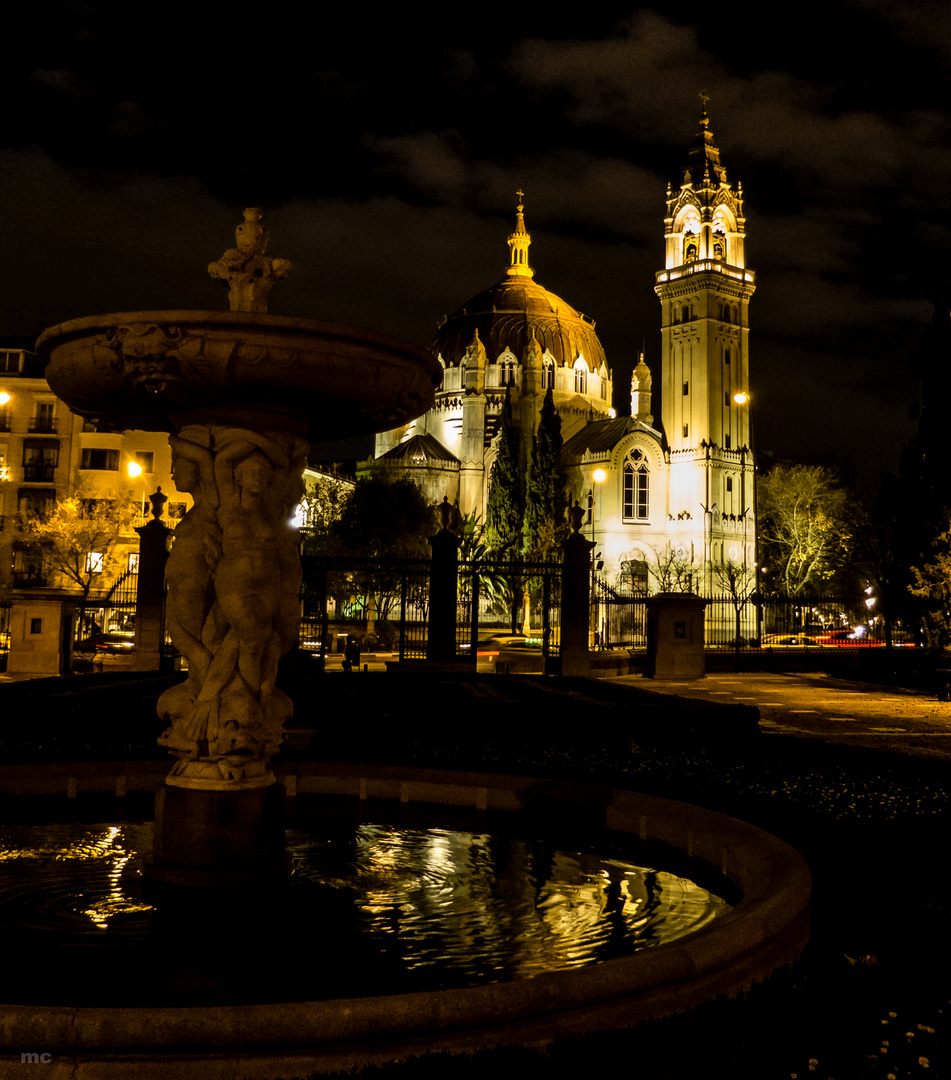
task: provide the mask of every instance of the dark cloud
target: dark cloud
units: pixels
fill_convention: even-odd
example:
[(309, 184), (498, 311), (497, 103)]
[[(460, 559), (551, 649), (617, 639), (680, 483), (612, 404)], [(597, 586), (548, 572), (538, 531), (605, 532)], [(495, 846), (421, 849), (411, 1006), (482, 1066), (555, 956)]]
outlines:
[(109, 3), (9, 4), (0, 88), (7, 109), (0, 139), (0, 248), (8, 270), (0, 302), (0, 333), (19, 336), (68, 318), (115, 309), (223, 306), (223, 293), (206, 276), (206, 266), (230, 245), (244, 205), (264, 206), (274, 253), (292, 259), (295, 271), (272, 295), (272, 310), (369, 325), (427, 343), (439, 319), (503, 274), (517, 190), (523, 189), (534, 264), (541, 283), (596, 320), (625, 406), (628, 374), (643, 339), (650, 363), (659, 361), (659, 308), (652, 286), (663, 257), (664, 190), (679, 183), (698, 129), (699, 89), (708, 92), (713, 126), (731, 180), (743, 181), (748, 219), (748, 260), (758, 277), (751, 309), (752, 376), (763, 442), (793, 455), (860, 447), (863, 462), (895, 465), (914, 388), (899, 375), (936, 298), (949, 295), (951, 6), (926, 3), (831, 0), (784, 10), (750, 8), (739, 21), (700, 3), (556, 14), (502, 5), (440, 12), (439, 21), (421, 28), (399, 10), (322, 9), (319, 38), (299, 9), (278, 3), (249, 20), (223, 18), (203, 32), (190, 9), (173, 5), (159, 17)]

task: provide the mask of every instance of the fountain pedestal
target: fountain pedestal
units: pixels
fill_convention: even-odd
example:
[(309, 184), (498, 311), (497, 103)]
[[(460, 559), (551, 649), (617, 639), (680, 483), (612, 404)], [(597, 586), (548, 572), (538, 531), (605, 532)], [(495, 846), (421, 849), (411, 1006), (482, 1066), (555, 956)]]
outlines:
[(267, 315), (265, 300), (271, 285), (290, 271), (290, 263), (265, 256), (267, 237), (257, 210), (247, 210), (236, 232), (237, 245), (208, 269), (230, 286), (230, 312), (172, 311), (136, 312), (75, 320), (46, 330), (35, 346), (51, 388), (76, 412), (106, 430), (140, 429), (169, 431), (175, 486), (192, 494), (195, 503), (176, 528), (166, 570), (166, 624), (173, 642), (188, 661), (188, 679), (163, 693), (157, 709), (168, 726), (159, 740), (176, 759), (157, 806), (151, 876), (167, 885), (253, 884), (283, 871), (283, 841), (279, 794), (269, 762), (280, 746), (293, 703), (276, 686), (278, 661), (299, 639), (301, 573), (298, 534), (289, 524), (303, 491), (302, 475), (311, 437), (324, 439), (381, 431), (406, 423), (430, 408), (442, 375), (439, 363), (425, 350), (352, 327)]

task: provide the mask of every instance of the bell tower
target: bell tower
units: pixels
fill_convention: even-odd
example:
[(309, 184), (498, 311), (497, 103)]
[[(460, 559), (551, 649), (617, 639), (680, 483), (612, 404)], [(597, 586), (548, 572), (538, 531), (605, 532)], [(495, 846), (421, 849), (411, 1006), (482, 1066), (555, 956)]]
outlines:
[(695, 586), (708, 594), (715, 586), (713, 566), (729, 563), (755, 566), (755, 533), (748, 355), (748, 306), (755, 288), (753, 272), (746, 268), (742, 185), (729, 183), (706, 113), (707, 96), (702, 95), (700, 130), (679, 188), (668, 185), (665, 222), (666, 268), (657, 273), (655, 290), (662, 304), (662, 422), (670, 453), (669, 530), (671, 541), (703, 568)]

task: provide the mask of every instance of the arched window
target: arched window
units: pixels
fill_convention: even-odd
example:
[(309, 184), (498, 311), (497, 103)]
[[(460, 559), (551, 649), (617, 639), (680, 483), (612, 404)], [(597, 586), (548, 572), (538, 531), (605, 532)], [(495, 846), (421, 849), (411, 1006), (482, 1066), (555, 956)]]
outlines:
[(586, 394), (587, 368), (585, 362), (579, 359), (576, 363), (574, 369), (574, 389), (576, 393)]
[(516, 381), (515, 376), (515, 362), (512, 360), (503, 360), (499, 365), (499, 386), (514, 386)]
[(624, 520), (643, 521), (649, 519), (649, 467), (647, 457), (643, 451), (636, 448), (629, 453), (623, 468), (623, 507), (622, 512)]
[(547, 358), (544, 361), (542, 371), (542, 390), (554, 389), (554, 365), (551, 359)]

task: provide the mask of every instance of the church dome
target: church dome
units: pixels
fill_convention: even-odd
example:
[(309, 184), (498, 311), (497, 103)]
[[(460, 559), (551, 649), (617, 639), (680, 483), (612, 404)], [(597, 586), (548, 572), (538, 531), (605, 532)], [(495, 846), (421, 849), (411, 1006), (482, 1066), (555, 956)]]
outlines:
[(433, 353), (441, 358), (446, 367), (458, 366), (477, 333), (486, 353), (486, 359), (493, 364), (507, 347), (519, 362), (534, 338), (542, 353), (548, 351), (558, 366), (573, 365), (579, 354), (583, 356), (590, 371), (597, 371), (606, 360), (603, 348), (596, 334), (594, 321), (533, 280), (534, 271), (528, 266), (527, 251), (531, 239), (524, 226), (523, 206), (518, 206), (516, 230), (508, 239), (512, 260), (505, 278), (480, 293), (443, 321), (431, 346)]

